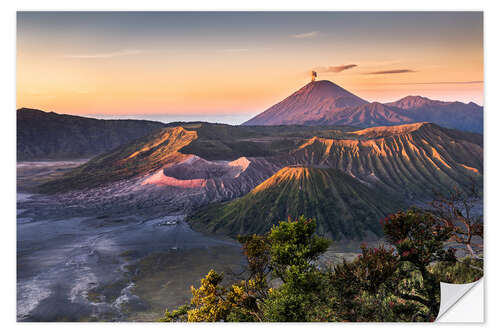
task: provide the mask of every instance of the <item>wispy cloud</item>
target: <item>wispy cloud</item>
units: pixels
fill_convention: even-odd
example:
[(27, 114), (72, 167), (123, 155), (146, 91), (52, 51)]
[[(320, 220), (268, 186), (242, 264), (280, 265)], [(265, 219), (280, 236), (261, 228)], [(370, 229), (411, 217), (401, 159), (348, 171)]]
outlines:
[(314, 70), (321, 73), (337, 73), (353, 68), (358, 66), (355, 64), (348, 64), (346, 65), (331, 66), (323, 67), (316, 67)]
[(312, 38), (316, 37), (319, 33), (319, 31), (311, 31), (313, 32), (309, 32), (296, 34), (291, 35), (290, 37), (294, 38), (303, 39)]
[(377, 75), (392, 74), (411, 73), (415, 72), (414, 70), (408, 69), (395, 69), (393, 70), (389, 70), (377, 71), (365, 73), (367, 75)]
[(483, 81), (438, 81), (436, 82), (416, 82), (412, 83), (412, 82), (404, 83), (400, 83), (398, 84), (405, 85), (452, 85), (471, 84), (481, 84), (485, 82)]
[(133, 55), (143, 54), (149, 52), (148, 50), (136, 49), (122, 49), (124, 50), (113, 51), (115, 52), (99, 53), (81, 54), (65, 55), (64, 58), (83, 59), (102, 59), (118, 57)]

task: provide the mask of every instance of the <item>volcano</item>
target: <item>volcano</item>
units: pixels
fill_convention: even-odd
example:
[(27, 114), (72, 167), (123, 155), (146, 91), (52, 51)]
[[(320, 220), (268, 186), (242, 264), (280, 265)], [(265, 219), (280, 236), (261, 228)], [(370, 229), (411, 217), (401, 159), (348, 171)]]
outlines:
[(195, 213), (189, 217), (190, 224), (196, 229), (235, 236), (239, 234), (264, 233), (280, 221), (286, 220), (288, 216), (295, 218), (301, 215), (315, 218), (318, 224), (318, 232), (337, 240), (342, 239), (378, 239), (382, 234), (379, 220), (390, 212), (395, 211), (403, 206), (401, 201), (363, 183), (342, 171), (330, 168), (324, 168), (297, 166), (290, 166), (281, 169), (246, 195), (230, 202), (212, 205)]
[(331, 114), (349, 108), (361, 106), (368, 103), (368, 102), (332, 82), (325, 80), (315, 81), (309, 83), (285, 99), (253, 118), (242, 124), (245, 125), (279, 125), (302, 124), (319, 124)]
[(249, 120), (241, 125), (313, 125), (345, 125), (366, 128), (376, 126), (386, 126), (408, 124), (419, 122), (431, 122), (444, 127), (479, 133), (483, 133), (483, 107), (472, 102), (468, 103), (439, 101), (420, 96), (408, 96), (391, 103), (369, 102), (355, 95), (334, 83), (326, 80), (310, 82), (290, 96)]
[(193, 213), (189, 221), (196, 229), (233, 236), (239, 234), (262, 233), (281, 220), (302, 215), (316, 218), (319, 232), (334, 239), (367, 239), (381, 237), (380, 218), (410, 203), (428, 202), (435, 192), (446, 193), (454, 189), (466, 190), (471, 182), (482, 184), (483, 170), (483, 135), (442, 128), (432, 123), (416, 123), (404, 125), (377, 127), (359, 130), (306, 126), (236, 126), (194, 123), (160, 129), (151, 134), (96, 157), (76, 168), (53, 177), (38, 187), (39, 192), (56, 195), (58, 205), (79, 208), (84, 197), (90, 211), (112, 207), (118, 211), (152, 212)]

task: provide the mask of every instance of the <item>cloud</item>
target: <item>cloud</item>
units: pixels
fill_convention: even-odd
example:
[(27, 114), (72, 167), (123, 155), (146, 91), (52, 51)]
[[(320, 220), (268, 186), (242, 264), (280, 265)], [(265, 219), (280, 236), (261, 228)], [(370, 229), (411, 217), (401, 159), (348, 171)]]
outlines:
[(319, 67), (315, 68), (316, 71), (322, 73), (337, 73), (353, 68), (358, 66), (355, 64), (348, 64), (346, 65), (333, 66), (323, 67)]
[(376, 75), (391, 74), (410, 73), (415, 72), (414, 70), (408, 69), (396, 69), (394, 70), (389, 70), (370, 72), (364, 74), (369, 75)]
[(398, 84), (407, 85), (447, 85), (474, 84), (481, 84), (485, 82), (483, 81), (438, 81), (436, 82), (417, 82), (411, 83), (413, 82), (405, 83), (400, 83)]
[(83, 59), (102, 59), (118, 57), (124, 56), (135, 55), (146, 53), (148, 52), (148, 50), (134, 49), (123, 49), (125, 50), (120, 50), (113, 52), (103, 53), (83, 54), (65, 55), (64, 58)]
[(291, 35), (290, 37), (300, 39), (314, 38), (315, 37), (319, 34), (319, 31), (313, 31), (311, 32), (303, 33)]

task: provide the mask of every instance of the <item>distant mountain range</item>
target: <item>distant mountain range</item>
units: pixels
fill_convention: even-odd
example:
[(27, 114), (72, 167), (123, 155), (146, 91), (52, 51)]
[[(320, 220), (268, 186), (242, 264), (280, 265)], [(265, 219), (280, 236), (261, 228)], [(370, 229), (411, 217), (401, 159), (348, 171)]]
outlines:
[(334, 239), (372, 239), (381, 236), (380, 218), (400, 208), (429, 200), (435, 191), (445, 192), (455, 188), (465, 189), (473, 182), (481, 187), (483, 178), (483, 141), (482, 130), (483, 108), (473, 103), (442, 102), (416, 96), (409, 96), (393, 103), (369, 103), (329, 81), (320, 81), (310, 83), (286, 99), (246, 123), (253, 126), (235, 126), (198, 122), (165, 124), (158, 122), (135, 120), (102, 120), (24, 109), (17, 110), (17, 149), (19, 161), (92, 157), (89, 161), (65, 173), (56, 173), (38, 187), (39, 192), (49, 195), (55, 211), (74, 210), (70, 214), (77, 216), (104, 211), (110, 214), (187, 215), (187, 220), (195, 229), (234, 236), (238, 234), (262, 233), (281, 220), (302, 215), (318, 220), (318, 232)]
[(17, 110), (17, 161), (49, 159), (66, 159), (91, 157), (108, 151), (146, 135), (157, 129), (165, 127), (164, 123), (141, 120), (104, 120), (61, 114), (33, 109), (23, 108)]
[(288, 125), (292, 124), (315, 125), (346, 125), (364, 127), (382, 126), (404, 124), (419, 122), (432, 122), (444, 127), (479, 133), (483, 133), (483, 107), (471, 102), (467, 104), (459, 102), (446, 102), (433, 100), (419, 96), (408, 96), (395, 102), (389, 103), (368, 102), (330, 81), (324, 80), (309, 83), (291, 95), (243, 124), (241, 125)]
[[(483, 133), (483, 108), (475, 103), (447, 102), (433, 100), (418, 96), (409, 96), (392, 103), (369, 102), (351, 93), (330, 81), (323, 80), (309, 83), (290, 96), (243, 124), (249, 126), (293, 125), (320, 126), (327, 128), (342, 126), (348, 126), (353, 129), (380, 126), (407, 124), (418, 122), (431, 122), (444, 127), (479, 133)], [(104, 120), (61, 114), (26, 108), (17, 109), (17, 161), (86, 158), (108, 152), (117, 147), (152, 133), (156, 130), (164, 127), (181, 126), (188, 124), (183, 122), (164, 124), (160, 122), (141, 120)]]
[(94, 208), (101, 206), (127, 212), (160, 210), (162, 214), (172, 213), (192, 213), (188, 220), (195, 228), (234, 236), (239, 233), (265, 232), (272, 224), (291, 216), (305, 214), (318, 219), (318, 230), (335, 239), (365, 239), (380, 235), (379, 219), (385, 214), (413, 203), (428, 200), (435, 191), (445, 191), (470, 185), (471, 180), (481, 184), (483, 171), (483, 135), (444, 128), (430, 123), (418, 123), (358, 130), (309, 126), (233, 126), (217, 124), (195, 123), (160, 129), (151, 134), (96, 157), (81, 166), (42, 185), (39, 191), (57, 195), (57, 202), (69, 207), (87, 204)]

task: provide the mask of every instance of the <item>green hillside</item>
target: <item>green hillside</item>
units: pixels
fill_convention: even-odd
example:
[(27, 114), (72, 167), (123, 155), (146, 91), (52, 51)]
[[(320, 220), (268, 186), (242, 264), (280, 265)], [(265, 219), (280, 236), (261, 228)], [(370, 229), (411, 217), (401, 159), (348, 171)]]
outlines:
[(196, 229), (235, 236), (239, 234), (263, 233), (269, 230), (272, 225), (289, 217), (296, 218), (301, 215), (316, 218), (319, 234), (323, 234), (335, 239), (364, 239), (374, 235), (380, 236), (382, 231), (379, 221), (383, 216), (405, 205), (401, 202), (387, 196), (375, 188), (371, 188), (343, 172), (335, 169), (294, 166), (289, 166), (282, 169), (241, 198), (225, 203), (212, 205), (195, 213), (188, 219), (191, 225)]

